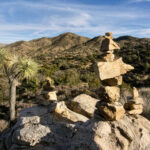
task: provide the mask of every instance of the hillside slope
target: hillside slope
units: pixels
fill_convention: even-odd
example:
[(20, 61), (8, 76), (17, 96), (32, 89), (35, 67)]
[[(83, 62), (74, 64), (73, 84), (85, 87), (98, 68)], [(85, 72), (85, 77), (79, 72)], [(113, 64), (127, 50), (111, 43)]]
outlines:
[[(60, 89), (61, 87), (65, 85), (68, 92), (69, 86), (74, 86), (79, 90), (79, 86), (84, 87), (84, 90), (89, 90), (94, 88), (98, 88), (100, 84), (97, 76), (94, 71), (94, 63), (101, 60), (100, 51), (101, 43), (103, 39), (103, 36), (98, 36), (92, 39), (85, 37), (79, 36), (73, 33), (65, 33), (56, 37), (50, 38), (43, 38), (32, 40), (28, 42), (24, 41), (20, 41), (7, 45), (5, 49), (17, 54), (25, 56), (29, 56), (35, 59), (41, 65), (40, 74), (41, 72), (40, 79), (38, 76), (38, 80), (23, 84), (21, 87), (27, 89), (27, 86), (30, 91), (39, 89), (41, 86), (39, 82), (43, 79), (44, 76), (51, 76), (55, 81), (56, 86)], [(128, 36), (123, 36), (114, 40), (119, 44), (121, 48), (117, 55), (122, 57), (125, 62), (132, 65), (136, 68), (124, 76), (124, 81), (128, 84), (127, 87), (130, 85), (133, 86), (140, 86), (144, 87), (146, 86), (150, 86), (150, 39), (142, 39), (134, 37)], [(7, 86), (3, 90), (3, 85), (7, 85), (1, 81), (0, 86), (3, 92)], [(75, 92), (69, 94), (73, 96)], [(3, 93), (1, 91), (0, 95)]]

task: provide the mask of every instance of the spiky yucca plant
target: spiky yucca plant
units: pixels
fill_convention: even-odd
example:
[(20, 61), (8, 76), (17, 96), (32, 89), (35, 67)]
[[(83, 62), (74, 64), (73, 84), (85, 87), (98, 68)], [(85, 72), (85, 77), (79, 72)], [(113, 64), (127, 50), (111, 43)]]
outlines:
[(24, 78), (29, 79), (33, 78), (37, 73), (39, 67), (37, 63), (30, 59), (26, 58), (19, 58), (18, 56), (14, 55), (12, 55), (5, 50), (4, 49), (0, 49), (0, 63), (1, 67), (9, 82), (10, 88), (9, 93), (10, 111), (10, 121), (13, 121), (15, 118), (15, 113), (16, 95), (16, 87), (19, 82), (20, 81), (24, 79)]

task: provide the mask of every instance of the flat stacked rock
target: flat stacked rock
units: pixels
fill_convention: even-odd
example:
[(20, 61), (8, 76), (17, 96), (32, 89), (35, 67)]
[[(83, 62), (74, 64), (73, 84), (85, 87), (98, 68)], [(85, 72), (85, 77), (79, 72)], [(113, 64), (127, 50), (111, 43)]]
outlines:
[(143, 111), (143, 99), (139, 97), (139, 95), (137, 90), (134, 86), (133, 91), (133, 98), (132, 99), (127, 101), (127, 103), (125, 103), (124, 107), (126, 110), (128, 114), (141, 114)]
[(41, 94), (38, 98), (39, 99), (39, 103), (43, 105), (48, 105), (52, 103), (52, 102), (56, 102), (57, 101), (57, 97), (56, 93), (57, 93), (55, 89), (55, 85), (54, 87), (53, 82), (51, 78), (47, 77), (46, 79), (46, 83), (43, 87), (43, 91), (42, 89)]
[(100, 94), (101, 100), (98, 104), (97, 102), (97, 107), (101, 115), (107, 120), (119, 120), (124, 116), (125, 110), (122, 104), (118, 102), (118, 101), (120, 97), (120, 89), (118, 86), (122, 84), (122, 75), (131, 70), (135, 68), (130, 65), (126, 64), (122, 61), (122, 58), (116, 59), (115, 60), (114, 50), (118, 50), (120, 49), (118, 45), (113, 41), (113, 38), (112, 33), (106, 33), (104, 37), (106, 37), (105, 38), (102, 43), (101, 50), (103, 53), (103, 62), (99, 62), (97, 63), (98, 75), (101, 82), (103, 86), (100, 87)]

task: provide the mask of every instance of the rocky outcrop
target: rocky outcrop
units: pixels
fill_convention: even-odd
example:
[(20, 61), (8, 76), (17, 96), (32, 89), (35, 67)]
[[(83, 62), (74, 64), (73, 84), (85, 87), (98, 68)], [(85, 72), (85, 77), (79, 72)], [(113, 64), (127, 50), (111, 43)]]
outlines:
[(39, 107), (34, 107), (23, 110), (15, 126), (11, 129), (10, 129), (1, 136), (0, 142), (1, 150), (21, 150), (19, 149), (28, 150), (84, 150), (82, 149), (91, 150), (150, 150), (150, 121), (139, 115), (133, 116), (125, 116), (118, 121), (104, 121), (99, 115), (95, 115), (95, 117), (82, 123), (81, 122), (75, 123), (70, 123), (59, 121), (55, 121), (53, 118), (53, 113), (49, 113), (49, 107), (41, 106), (37, 106)]
[(67, 102), (67, 106), (72, 110), (75, 112), (76, 112), (85, 116), (89, 118), (93, 117), (94, 113), (94, 112), (96, 109), (96, 103), (100, 100), (91, 97), (91, 96), (84, 94), (80, 94), (82, 95), (79, 95), (73, 99)]

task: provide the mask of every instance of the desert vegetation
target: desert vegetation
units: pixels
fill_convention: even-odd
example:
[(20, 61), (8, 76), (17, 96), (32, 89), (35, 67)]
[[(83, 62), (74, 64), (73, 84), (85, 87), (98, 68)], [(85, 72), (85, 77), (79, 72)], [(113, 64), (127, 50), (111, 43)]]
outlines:
[(11, 54), (6, 51), (7, 50), (1, 49), (0, 52), (0, 58), (1, 66), (0, 66), (3, 73), (6, 77), (8, 81), (9, 85), (9, 92), (10, 116), (10, 121), (16, 120), (15, 119), (15, 114), (16, 96), (16, 88), (19, 83), (19, 81), (23, 80), (25, 77), (27, 80), (31, 78), (36, 74), (38, 70), (38, 66), (37, 63), (36, 63), (30, 59), (22, 58), (20, 58), (16, 55)]

